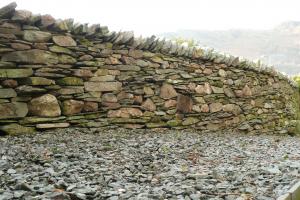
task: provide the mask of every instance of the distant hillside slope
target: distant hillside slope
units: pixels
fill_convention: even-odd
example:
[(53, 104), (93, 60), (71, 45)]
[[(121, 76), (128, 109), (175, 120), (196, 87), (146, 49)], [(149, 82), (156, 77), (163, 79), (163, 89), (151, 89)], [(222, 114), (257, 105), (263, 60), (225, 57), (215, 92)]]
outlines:
[(182, 30), (175, 32), (160, 34), (159, 37), (174, 38), (182, 37), (184, 38), (197, 40), (203, 46), (211, 47), (221, 51), (251, 59), (252, 60), (259, 59), (267, 64), (274, 65), (279, 71), (284, 72), (290, 75), (294, 75), (300, 73), (300, 22), (290, 21), (289, 22), (285, 22), (271, 30), (239, 30), (217, 31)]

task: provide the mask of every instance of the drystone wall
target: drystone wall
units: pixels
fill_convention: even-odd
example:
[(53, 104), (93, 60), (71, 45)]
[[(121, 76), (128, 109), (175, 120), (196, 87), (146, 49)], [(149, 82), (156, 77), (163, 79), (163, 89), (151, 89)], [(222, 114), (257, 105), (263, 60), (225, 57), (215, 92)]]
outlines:
[(15, 10), (16, 4), (12, 3), (0, 10), (0, 129), (2, 133), (15, 134), (33, 132), (37, 129), (60, 128), (71, 126), (89, 127), (116, 126), (131, 128), (150, 128), (165, 127), (181, 129), (190, 128), (202, 130), (225, 130), (271, 132), (285, 133), (294, 131), (298, 112), (298, 88), (288, 79), (275, 71), (257, 63), (199, 48), (190, 48), (153, 37), (147, 38), (135, 38), (131, 32), (109, 32), (107, 28), (97, 25), (76, 24), (71, 20), (56, 20), (49, 15), (34, 15), (29, 11)]

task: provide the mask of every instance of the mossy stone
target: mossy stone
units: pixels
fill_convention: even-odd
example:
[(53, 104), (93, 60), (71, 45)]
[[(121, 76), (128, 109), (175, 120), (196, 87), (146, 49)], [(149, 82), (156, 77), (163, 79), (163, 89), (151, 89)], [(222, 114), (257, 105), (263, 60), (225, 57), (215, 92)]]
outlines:
[(27, 127), (14, 123), (12, 124), (11, 124), (0, 126), (0, 130), (9, 135), (16, 135), (27, 134), (31, 134), (35, 132), (35, 128), (33, 127)]
[(59, 79), (57, 82), (57, 84), (64, 86), (80, 86), (84, 85), (83, 80), (81, 78), (75, 77), (66, 77)]

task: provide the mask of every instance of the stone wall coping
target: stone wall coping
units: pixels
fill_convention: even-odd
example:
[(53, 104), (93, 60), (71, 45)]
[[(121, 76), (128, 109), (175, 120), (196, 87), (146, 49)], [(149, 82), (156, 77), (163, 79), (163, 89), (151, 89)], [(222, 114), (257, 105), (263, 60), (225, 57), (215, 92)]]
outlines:
[[(52, 19), (53, 23), (45, 27), (41, 25), (40, 27), (45, 30), (52, 29), (58, 30), (60, 32), (68, 32), (77, 35), (85, 36), (92, 39), (101, 39), (106, 42), (110, 42), (117, 45), (124, 45), (134, 49), (148, 51), (154, 53), (161, 53), (167, 55), (178, 56), (196, 60), (203, 60), (212, 62), (217, 64), (221, 64), (223, 63), (230, 66), (242, 69), (246, 69), (262, 73), (285, 80), (293, 87), (298, 88), (298, 85), (287, 75), (275, 70), (274, 66), (270, 66), (265, 64), (260, 61), (255, 62), (244, 58), (216, 51), (212, 48), (208, 48), (199, 46), (193, 47), (189, 47), (183, 44), (178, 44), (174, 41), (162, 38), (158, 38), (154, 35), (150, 37), (135, 37), (133, 31), (123, 31), (117, 32), (113, 31), (109, 31), (107, 26), (101, 26), (98, 24), (88, 25), (88, 23), (74, 23), (74, 19), (55, 19), (49, 15), (31, 14), (31, 12), (22, 10), (21, 11), (15, 10), (18, 5), (14, 2), (0, 9), (0, 19), (7, 19), (7, 16), (1, 15), (1, 11), (6, 13), (25, 12), (27, 17), (30, 13), (30, 17), (26, 18), (24, 13), (24, 18), (22, 22), (30, 24), (43, 16)], [(12, 16), (9, 20), (16, 21), (20, 20), (19, 18), (15, 19)]]

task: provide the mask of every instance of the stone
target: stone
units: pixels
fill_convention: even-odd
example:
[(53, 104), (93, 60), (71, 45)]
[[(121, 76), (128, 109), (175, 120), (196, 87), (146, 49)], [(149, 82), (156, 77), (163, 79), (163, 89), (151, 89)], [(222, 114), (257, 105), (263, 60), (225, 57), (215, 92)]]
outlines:
[(105, 64), (112, 65), (122, 64), (119, 60), (118, 58), (112, 57), (107, 57), (109, 58), (105, 59)]
[(178, 95), (176, 91), (172, 85), (166, 83), (164, 84), (163, 84), (160, 90), (160, 97), (164, 99), (170, 99), (176, 97)]
[(193, 105), (193, 106), (192, 110), (199, 113), (201, 112), (201, 109), (199, 105)]
[(121, 107), (122, 106), (118, 103), (104, 102), (101, 103), (102, 107), (103, 108), (104, 108), (108, 110), (117, 109)]
[(5, 133), (9, 135), (14, 135), (27, 134), (31, 134), (35, 132), (35, 128), (31, 127), (27, 127), (14, 123), (11, 124), (0, 126), (0, 130)]
[(19, 51), (11, 52), (3, 55), (2, 57), (2, 61), (9, 61), (25, 63), (44, 64), (56, 64), (58, 63), (58, 59), (56, 55), (47, 51), (36, 49), (31, 49), (33, 50)]
[(78, 94), (80, 94), (84, 93), (84, 87), (76, 86), (68, 86), (70, 87), (65, 87), (58, 90), (57, 92), (62, 95)]
[(196, 97), (198, 96), (194, 97), (194, 98), (197, 103), (204, 104), (205, 102), (204, 98), (202, 97)]
[(65, 119), (66, 118), (65, 116), (55, 117), (40, 117), (32, 116), (30, 117), (25, 117), (20, 120), (19, 119), (20, 124), (24, 125), (25, 124), (31, 124), (46, 123), (50, 123), (58, 121), (61, 121)]
[(224, 88), (224, 92), (226, 96), (231, 98), (235, 97), (235, 93), (229, 88)]
[(6, 87), (7, 88), (14, 88), (18, 86), (18, 82), (16, 80), (12, 79), (7, 79), (3, 81), (2, 82), (2, 86)]
[(25, 22), (29, 20), (32, 14), (30, 11), (24, 10), (16, 10), (12, 18), (12, 20), (21, 22)]
[(226, 104), (225, 106), (224, 104), (222, 110), (225, 112), (229, 112), (235, 114), (233, 115), (237, 115), (241, 113), (242, 112), (241, 108), (237, 105), (233, 104)]
[(38, 129), (46, 129), (61, 128), (66, 128), (70, 126), (70, 123), (47, 123), (45, 124), (37, 124), (36, 127)]
[(82, 110), (84, 105), (84, 102), (82, 101), (72, 100), (73, 99), (69, 100), (65, 100), (62, 105), (63, 109), (61, 110), (63, 110), (63, 114), (66, 115), (72, 115), (76, 114), (81, 113)]
[(142, 103), (141, 108), (147, 111), (155, 111), (156, 110), (156, 106), (150, 98), (148, 98)]
[(102, 95), (102, 102), (107, 102), (114, 103), (118, 102), (118, 100), (115, 94), (111, 93), (106, 93)]
[(117, 96), (118, 100), (129, 99), (133, 99), (134, 97), (134, 95), (133, 94), (122, 91), (120, 93), (119, 92)]
[(42, 28), (46, 28), (54, 24), (56, 20), (50, 15), (47, 14), (45, 15), (40, 16), (40, 19), (39, 24)]
[(0, 69), (0, 78), (22, 78), (31, 76), (33, 74), (33, 70), (29, 68), (30, 69)]
[(221, 94), (225, 92), (224, 91), (223, 88), (212, 86), (211, 85), (211, 90), (212, 88), (213, 93), (217, 94)]
[(66, 64), (72, 64), (76, 63), (76, 59), (71, 56), (62, 54), (63, 55), (59, 55), (58, 57), (59, 63)]
[(182, 94), (178, 95), (177, 100), (177, 104), (176, 108), (177, 112), (182, 113), (189, 113), (191, 112), (193, 107), (193, 102), (192, 100), (189, 96), (181, 95)]
[(152, 88), (147, 86), (146, 86), (143, 88), (145, 95), (149, 96), (153, 96), (154, 94), (154, 92)]
[(167, 124), (169, 127), (173, 127), (180, 126), (182, 122), (183, 121), (176, 119), (172, 120), (167, 121)]
[(195, 88), (195, 92), (199, 94), (210, 94), (212, 93), (212, 89), (209, 83), (204, 83), (204, 85), (199, 85)]
[(85, 69), (78, 69), (74, 71), (74, 76), (86, 78), (91, 77), (95, 76), (94, 75), (91, 70)]
[(56, 45), (57, 44), (59, 46), (66, 47), (71, 46), (75, 46), (77, 45), (73, 38), (68, 36), (53, 36), (52, 38)]
[(206, 68), (203, 70), (203, 74), (208, 75), (212, 74), (213, 73), (212, 69), (208, 68)]
[(31, 49), (31, 46), (27, 45), (28, 44), (16, 43), (12, 43), (10, 44), (13, 49), (18, 50), (20, 51), (25, 50)]
[(42, 77), (30, 77), (26, 78), (24, 81), (23, 79), (23, 83), (30, 85), (37, 86), (42, 86), (55, 85), (55, 81), (53, 80)]
[(225, 70), (221, 69), (218, 71), (219, 76), (224, 77), (226, 77), (227, 74)]
[(137, 117), (141, 117), (143, 116), (143, 112), (140, 110), (136, 108), (122, 108), (118, 110), (109, 110), (107, 116), (110, 118), (115, 118), (113, 117), (119, 118), (117, 117), (124, 118)]
[(8, 62), (0, 61), (0, 68), (15, 68), (16, 66), (17, 65), (13, 62)]
[(30, 113), (35, 116), (48, 117), (56, 117), (61, 115), (61, 110), (57, 100), (56, 97), (50, 94), (46, 94), (39, 97), (35, 98), (32, 99), (28, 105)]
[(0, 9), (0, 18), (3, 19), (12, 17), (15, 11), (15, 9), (17, 6), (18, 5), (14, 2), (11, 3), (1, 8)]
[(210, 113), (211, 111), (212, 113), (221, 111), (223, 106), (221, 103), (213, 103), (209, 104)]
[(133, 98), (135, 104), (141, 104), (143, 101), (143, 97), (140, 95), (135, 95)]
[(36, 94), (45, 93), (48, 91), (44, 88), (42, 88), (25, 85), (21, 85), (23, 86), (18, 86), (16, 89), (16, 93), (17, 91), (18, 95), (29, 95)]
[(246, 84), (242, 90), (244, 96), (252, 96), (252, 92), (251, 88), (247, 85)]
[(193, 117), (189, 117), (185, 119), (182, 123), (183, 126), (187, 126), (190, 125), (195, 124), (201, 120), (198, 119)]
[(93, 59), (93, 56), (89, 55), (82, 55), (84, 56), (80, 56), (79, 59), (81, 61), (89, 61)]
[(107, 69), (98, 69), (95, 73), (94, 75), (97, 76), (105, 76), (109, 74), (109, 70)]
[(98, 91), (102, 92), (109, 91), (120, 91), (122, 88), (122, 83), (120, 82), (84, 82), (85, 90), (88, 91)]
[(95, 102), (86, 101), (85, 103), (84, 101), (83, 111), (86, 112), (94, 112), (98, 111), (98, 104), (99, 103)]
[(47, 50), (48, 48), (46, 43), (34, 43), (33, 46), (34, 48), (42, 50)]
[(3, 98), (9, 98), (16, 97), (17, 95), (17, 94), (14, 89), (8, 88), (2, 89), (4, 88), (0, 88), (0, 99)]
[(148, 62), (147, 62), (143, 60), (140, 60), (140, 59), (136, 61), (136, 65), (140, 66), (141, 67), (147, 67), (149, 65)]
[(201, 105), (201, 109), (200, 107), (201, 112), (207, 113), (211, 110), (209, 110), (209, 105), (205, 104)]
[(26, 103), (18, 102), (13, 102), (11, 103), (4, 103), (0, 104), (0, 110), (1, 116), (0, 114), (0, 119), (20, 118), (21, 118), (26, 116), (28, 112), (28, 108)]
[(216, 131), (221, 129), (219, 128), (221, 128), (219, 124), (209, 123), (208, 125), (207, 123), (206, 129), (210, 131)]
[(166, 108), (176, 107), (177, 103), (177, 101), (175, 100), (171, 100), (173, 99), (165, 101), (164, 106)]
[(61, 53), (70, 55), (74, 55), (73, 54), (71, 50), (67, 48), (54, 45), (54, 46), (49, 47), (49, 50), (52, 52), (57, 53)]
[(56, 81), (58, 85), (67, 86), (80, 86), (84, 85), (83, 80), (81, 78), (75, 77), (66, 77), (62, 78)]
[(236, 97), (243, 97), (244, 95), (242, 90), (235, 90), (234, 93)]
[(52, 35), (51, 33), (47, 32), (31, 30), (25, 30), (24, 32), (23, 39), (30, 42), (47, 42), (51, 39)]
[(111, 75), (106, 75), (104, 76), (99, 76), (90, 78), (89, 81), (94, 82), (104, 82), (115, 81), (115, 76)]
[(14, 50), (11, 48), (1, 48), (0, 46), (0, 52), (1, 54), (9, 52), (13, 52)]
[(129, 56), (130, 56), (137, 59), (140, 58), (144, 57), (143, 56), (143, 53), (145, 53), (141, 50), (129, 50)]

